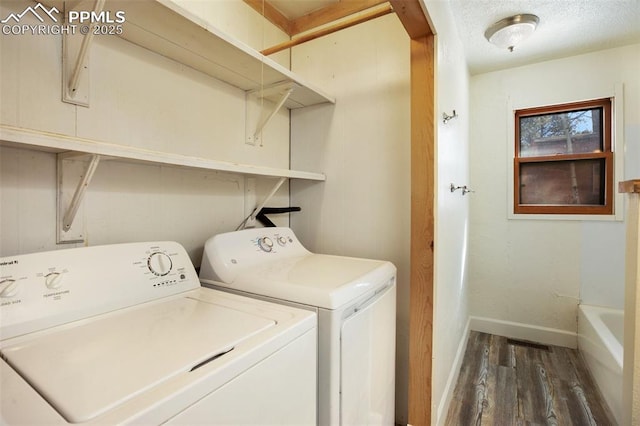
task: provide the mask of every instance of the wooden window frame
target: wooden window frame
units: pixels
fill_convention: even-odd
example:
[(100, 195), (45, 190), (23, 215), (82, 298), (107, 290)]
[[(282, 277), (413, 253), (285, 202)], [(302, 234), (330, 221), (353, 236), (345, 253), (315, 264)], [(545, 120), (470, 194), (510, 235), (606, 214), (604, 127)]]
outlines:
[[(612, 107), (613, 101), (610, 97), (592, 100), (556, 105), (521, 109), (515, 111), (515, 133), (513, 205), (514, 214), (587, 215), (614, 215), (614, 157), (612, 137), (613, 133), (612, 128), (613, 120)], [(590, 160), (604, 160), (604, 205), (538, 204), (520, 204), (520, 164), (542, 163), (560, 161)], [(588, 109), (591, 108), (603, 108), (601, 130), (603, 141), (603, 152), (568, 154), (559, 154), (551, 156), (520, 157), (520, 119), (525, 117)]]

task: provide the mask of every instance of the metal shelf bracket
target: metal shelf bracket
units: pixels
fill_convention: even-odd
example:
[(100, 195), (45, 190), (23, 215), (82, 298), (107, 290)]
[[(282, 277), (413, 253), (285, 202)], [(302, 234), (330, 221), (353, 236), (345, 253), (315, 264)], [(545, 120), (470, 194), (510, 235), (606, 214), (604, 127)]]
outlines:
[[(57, 155), (57, 160), (58, 164), (57, 168), (58, 180), (57, 202), (58, 208), (58, 243), (70, 243), (83, 242), (85, 238), (84, 233), (84, 224), (77, 224), (73, 226), (78, 211), (82, 203), (86, 190), (90, 183), (97, 168), (101, 157), (98, 155), (91, 155), (89, 163), (84, 167), (86, 161), (74, 161), (87, 155), (74, 153), (62, 153)], [(70, 198), (71, 179), (78, 174), (80, 172), (80, 176), (72, 196)]]

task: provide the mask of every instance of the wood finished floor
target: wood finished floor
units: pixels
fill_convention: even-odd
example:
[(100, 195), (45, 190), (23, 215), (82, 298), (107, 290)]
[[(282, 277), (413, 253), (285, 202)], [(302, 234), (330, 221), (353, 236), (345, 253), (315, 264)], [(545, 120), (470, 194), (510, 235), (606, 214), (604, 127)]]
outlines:
[(525, 346), (512, 342), (508, 338), (471, 331), (460, 374), (446, 420), (446, 426), (487, 425), (506, 426), (519, 425), (592, 425), (609, 426), (616, 425), (614, 418), (606, 405), (582, 359), (576, 350), (562, 347), (537, 345)]

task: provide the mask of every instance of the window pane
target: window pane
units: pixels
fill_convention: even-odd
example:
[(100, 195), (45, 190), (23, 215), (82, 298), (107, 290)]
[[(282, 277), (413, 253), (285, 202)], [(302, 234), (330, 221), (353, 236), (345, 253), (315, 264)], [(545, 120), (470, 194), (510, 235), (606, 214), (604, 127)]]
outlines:
[(590, 109), (522, 117), (519, 120), (519, 131), (520, 139), (519, 143), (520, 157), (549, 156), (549, 155), (603, 152), (603, 139), (601, 130), (602, 114), (602, 107)]
[(562, 161), (527, 163), (520, 163), (520, 204), (569, 205), (605, 205), (603, 188), (605, 183), (605, 159), (590, 159), (588, 160)]

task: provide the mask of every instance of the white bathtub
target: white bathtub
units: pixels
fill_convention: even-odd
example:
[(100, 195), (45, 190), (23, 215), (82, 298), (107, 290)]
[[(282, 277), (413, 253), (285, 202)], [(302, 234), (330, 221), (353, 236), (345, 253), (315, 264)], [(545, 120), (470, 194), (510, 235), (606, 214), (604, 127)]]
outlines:
[(623, 336), (624, 312), (620, 310), (590, 305), (580, 305), (578, 317), (578, 348), (581, 353), (603, 396), (618, 422), (621, 423), (622, 401)]

